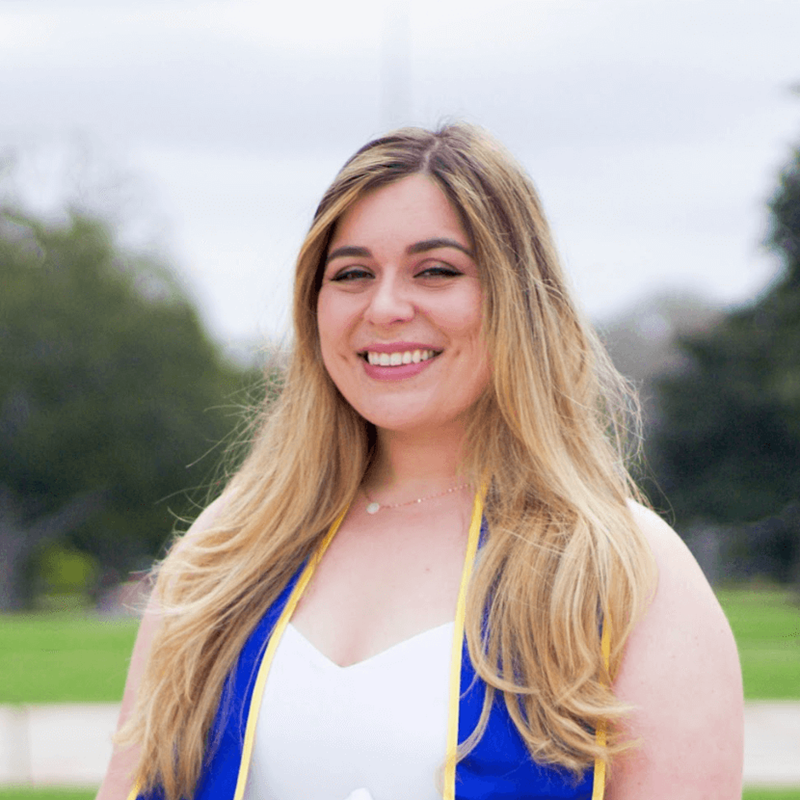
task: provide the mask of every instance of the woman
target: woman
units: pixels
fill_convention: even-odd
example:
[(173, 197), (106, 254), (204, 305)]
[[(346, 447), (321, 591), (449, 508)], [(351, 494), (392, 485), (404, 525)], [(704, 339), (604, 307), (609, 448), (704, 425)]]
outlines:
[(742, 696), (737, 654), (727, 623), (695, 562), (672, 531), (642, 505), (622, 462), (625, 386), (572, 304), (537, 196), (525, 173), (499, 145), (477, 128), (454, 124), (435, 133), (407, 128), (369, 143), (346, 164), (321, 202), (298, 259), (294, 301), (295, 343), (281, 398), (265, 413), (249, 459), (164, 561), (136, 645), (123, 703), (121, 739), (99, 798), (134, 796), (269, 798), (586, 798), (739, 798), (742, 754)]

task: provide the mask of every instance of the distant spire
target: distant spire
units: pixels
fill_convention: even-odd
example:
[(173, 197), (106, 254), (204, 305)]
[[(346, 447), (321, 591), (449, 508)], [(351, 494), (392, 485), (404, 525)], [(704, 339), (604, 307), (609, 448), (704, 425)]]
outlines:
[(405, 3), (388, 0), (385, 6), (381, 56), (381, 129), (386, 130), (409, 124), (411, 120), (410, 74), (410, 52), (411, 40), (408, 8)]

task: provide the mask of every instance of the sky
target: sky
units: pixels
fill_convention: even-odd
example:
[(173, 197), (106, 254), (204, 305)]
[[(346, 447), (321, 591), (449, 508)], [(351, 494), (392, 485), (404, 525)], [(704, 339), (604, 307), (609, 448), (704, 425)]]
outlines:
[(114, 221), (128, 246), (149, 250), (175, 267), (217, 338), (225, 344), (280, 338), (286, 330), (293, 262), (317, 202), (345, 159), (369, 139), (400, 124), (434, 126), (452, 118), (485, 126), (519, 158), (538, 187), (579, 301), (594, 320), (607, 320), (664, 291), (697, 293), (716, 303), (737, 304), (753, 299), (775, 275), (778, 262), (762, 246), (767, 224), (766, 204), (800, 131), (800, 8), (797, 0), (445, 0), (294, 2), (162, 0), (2, 0), (0, 15), (0, 188), (30, 209), (57, 218), (66, 203), (79, 204)]

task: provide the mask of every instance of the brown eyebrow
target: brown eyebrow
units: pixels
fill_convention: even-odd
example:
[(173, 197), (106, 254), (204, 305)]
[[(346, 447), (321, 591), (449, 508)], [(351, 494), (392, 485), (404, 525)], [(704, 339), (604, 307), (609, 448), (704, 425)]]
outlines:
[[(447, 238), (434, 238), (415, 243), (409, 246), (406, 251), (409, 254), (414, 254), (421, 253), (440, 248), (448, 247), (456, 249), (464, 253), (471, 258), (474, 257), (472, 251), (461, 244), (458, 241)], [(342, 246), (329, 253), (325, 261), (326, 264), (334, 259), (342, 257), (351, 257), (368, 258), (372, 256), (370, 250), (364, 247), (352, 246)]]
[(434, 238), (415, 243), (407, 248), (407, 253), (412, 254), (420, 253), (435, 249), (447, 247), (453, 248), (462, 252), (471, 258), (474, 257), (472, 251), (461, 244), (458, 241), (447, 238)]
[(355, 257), (366, 258), (371, 257), (371, 253), (367, 248), (354, 246), (342, 246), (329, 253), (325, 260), (326, 264), (335, 258), (344, 257)]

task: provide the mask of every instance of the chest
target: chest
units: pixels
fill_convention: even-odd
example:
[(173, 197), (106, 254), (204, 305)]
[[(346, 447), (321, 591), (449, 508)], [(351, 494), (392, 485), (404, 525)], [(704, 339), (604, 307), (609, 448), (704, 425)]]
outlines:
[(441, 523), (434, 517), (404, 522), (403, 528), (393, 526), (390, 518), (379, 531), (364, 531), (355, 526), (342, 528), (330, 546), (299, 603), (292, 620), (297, 629), (329, 659), (340, 666), (356, 664), (424, 631), (453, 620), (455, 611), (466, 547), (466, 536), (461, 526), (454, 528)]

